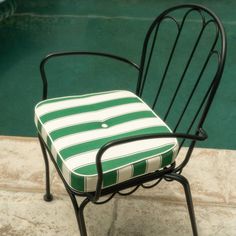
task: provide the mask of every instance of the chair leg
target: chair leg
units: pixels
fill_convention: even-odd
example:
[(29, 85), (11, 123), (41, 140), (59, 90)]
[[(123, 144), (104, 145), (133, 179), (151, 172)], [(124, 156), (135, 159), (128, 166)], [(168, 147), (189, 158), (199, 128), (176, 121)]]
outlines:
[[(68, 193), (71, 199), (75, 212), (77, 221), (81, 236), (87, 236), (86, 225), (85, 226), (84, 213), (84, 209), (86, 205), (91, 201), (87, 198), (81, 203), (79, 207), (75, 196), (67, 186), (65, 182), (63, 180), (63, 182)], [(44, 200), (47, 201), (51, 201), (53, 200), (53, 196), (50, 192), (50, 182), (49, 163), (48, 158), (45, 146), (44, 147), (44, 143), (40, 135), (38, 136), (45, 163), (46, 181), (46, 193), (44, 196)]]
[(45, 164), (45, 168), (46, 182), (46, 192), (44, 196), (44, 200), (48, 202), (52, 201), (53, 200), (53, 196), (50, 191), (50, 178), (49, 167), (49, 163), (46, 151), (46, 149), (42, 140), (40, 136), (39, 135), (39, 140), (40, 144), (44, 159)]
[(79, 227), (81, 235), (82, 236), (87, 236), (86, 225), (85, 226), (84, 214), (84, 210), (85, 206), (89, 203), (89, 199), (87, 197), (81, 204), (79, 208), (78, 215), (79, 223)]
[(87, 232), (84, 217), (84, 209), (86, 205), (91, 201), (87, 198), (81, 203), (79, 207), (75, 196), (68, 188), (67, 191), (71, 199), (74, 209), (76, 216), (77, 221), (81, 236), (87, 236)]
[(194, 236), (198, 236), (197, 226), (195, 217), (194, 208), (192, 200), (191, 192), (189, 183), (187, 179), (183, 176), (175, 173), (170, 173), (172, 174), (167, 174), (164, 176), (170, 179), (175, 180), (180, 183), (181, 183), (184, 189), (189, 213), (190, 217), (191, 224), (192, 228), (192, 231)]

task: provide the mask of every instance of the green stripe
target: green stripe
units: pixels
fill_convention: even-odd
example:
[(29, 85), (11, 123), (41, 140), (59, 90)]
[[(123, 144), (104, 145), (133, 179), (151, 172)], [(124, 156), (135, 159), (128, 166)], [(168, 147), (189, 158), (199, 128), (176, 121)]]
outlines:
[(50, 151), (52, 147), (52, 142), (49, 135), (48, 137), (47, 135), (47, 143), (46, 141), (48, 148), (49, 146)]
[(42, 125), (40, 121), (38, 119), (37, 122), (37, 126), (39, 133), (42, 133)]
[[(148, 157), (156, 156), (171, 149), (174, 145), (172, 144), (170, 144), (163, 147), (156, 148), (152, 150), (147, 151), (133, 154), (128, 156), (121, 157), (115, 158), (117, 159), (107, 161), (103, 161), (102, 165), (103, 169), (103, 172), (106, 172), (110, 170), (119, 168), (128, 164), (139, 161)], [(73, 171), (75, 172), (82, 175), (92, 175), (97, 174), (97, 171), (96, 164), (92, 163), (94, 164), (92, 164), (85, 166), (82, 167), (75, 170)], [(165, 157), (171, 156), (172, 158), (172, 152), (168, 152)], [(134, 176), (138, 175), (136, 170), (134, 170)], [(138, 165), (137, 168), (139, 168)]]
[(69, 158), (71, 156), (85, 152), (93, 150), (98, 149), (104, 145), (105, 144), (113, 140), (138, 135), (150, 134), (159, 133), (170, 133), (170, 132), (166, 126), (153, 126), (155, 127), (150, 127), (143, 129), (138, 130), (125, 133), (108, 137), (79, 144), (66, 148), (60, 151), (60, 155), (65, 159)]
[(56, 110), (58, 111), (51, 112), (40, 117), (40, 119), (42, 122), (43, 123), (59, 118), (71, 115), (94, 111), (120, 105), (132, 103), (137, 103), (137, 102), (141, 103), (141, 101), (136, 98), (130, 97), (132, 98), (124, 98), (107, 101), (98, 103), (81, 106), (74, 107), (61, 110)]
[(111, 93), (114, 93), (118, 91), (109, 91), (111, 92), (97, 93), (82, 95), (73, 96), (63, 97), (51, 99), (48, 99), (41, 102), (37, 104), (36, 108), (37, 108), (43, 105), (53, 103), (69, 100), (86, 98), (95, 96), (104, 95)]
[(162, 168), (172, 163), (173, 151), (174, 150), (169, 151), (171, 152), (171, 156), (170, 153), (164, 153), (161, 158), (161, 168)]
[(58, 154), (56, 157), (56, 161), (58, 166), (61, 171), (62, 171), (62, 164), (63, 166), (62, 160), (59, 156)]
[(134, 176), (138, 176), (144, 174), (146, 170), (146, 162), (145, 160), (138, 163), (135, 163), (133, 167), (134, 167), (133, 176), (134, 178)]
[(151, 112), (149, 111), (138, 111), (140, 112), (136, 112), (123, 115), (112, 118), (107, 120), (103, 122), (95, 122), (80, 124), (67, 127), (53, 131), (50, 134), (50, 136), (54, 141), (59, 138), (69, 135), (86, 131), (89, 131), (99, 129), (103, 129), (101, 126), (102, 123), (106, 123), (109, 127), (112, 127), (116, 125), (130, 121), (139, 119), (144, 118), (151, 118), (156, 116)]
[(76, 175), (72, 172), (71, 175), (71, 187), (77, 190), (82, 192), (86, 191), (84, 181), (85, 181), (84, 177), (83, 177)]
[(113, 171), (113, 172), (106, 173), (102, 176), (104, 177), (103, 180), (103, 187), (106, 187), (117, 183), (117, 171)]

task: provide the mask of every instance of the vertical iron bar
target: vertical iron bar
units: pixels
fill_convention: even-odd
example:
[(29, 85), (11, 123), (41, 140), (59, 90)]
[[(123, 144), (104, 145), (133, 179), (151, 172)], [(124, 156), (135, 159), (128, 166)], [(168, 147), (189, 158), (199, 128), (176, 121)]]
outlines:
[[(174, 133), (176, 131), (180, 123), (187, 108), (197, 87), (205, 70), (206, 67), (212, 55), (214, 49), (218, 40), (219, 33), (220, 32), (216, 31), (216, 36), (213, 43), (211, 48), (209, 52), (206, 60), (201, 71), (195, 84), (192, 91), (186, 104), (185, 105), (185, 106), (175, 127), (174, 129)], [(211, 20), (209, 20), (209, 21), (205, 23), (204, 27), (204, 31), (208, 25), (212, 22), (215, 23)]]
[(70, 197), (75, 213), (77, 221), (78, 226), (80, 231), (81, 236), (87, 236), (87, 232), (85, 223), (84, 216), (83, 212), (85, 207), (90, 201), (88, 198), (85, 198), (83, 202), (79, 205), (81, 206), (79, 208), (78, 205), (75, 195), (67, 188), (66, 189)]
[(188, 69), (193, 57), (200, 40), (202, 36), (202, 34), (204, 30), (204, 26), (203, 26), (200, 32), (196, 41), (193, 49), (188, 60), (184, 70), (181, 76), (180, 80), (173, 96), (171, 100), (170, 104), (164, 117), (164, 120), (166, 120), (172, 107), (177, 94), (178, 94), (179, 90), (181, 86), (186, 73)]
[(168, 61), (163, 74), (160, 85), (157, 92), (156, 96), (154, 100), (152, 108), (154, 108), (158, 99), (166, 77), (170, 64), (172, 60), (173, 55), (175, 51), (177, 43), (179, 39), (179, 37), (182, 31), (182, 29), (184, 25), (185, 21), (187, 17), (190, 12), (194, 11), (194, 9), (190, 9), (190, 10), (186, 12), (181, 23), (180, 27), (178, 29), (178, 33), (175, 40), (174, 44), (172, 48), (171, 53), (169, 57)]
[(174, 133), (176, 131), (184, 115), (191, 100), (201, 79), (207, 65), (210, 59), (212, 54), (212, 50), (211, 50), (208, 55), (208, 56), (200, 73), (196, 82), (195, 83), (190, 95), (186, 104), (185, 105), (184, 109), (183, 109), (179, 119), (174, 129)]
[[(193, 125), (195, 122), (203, 106), (210, 91), (212, 87), (213, 83), (213, 81), (211, 85), (212, 86), (210, 86), (205, 94), (205, 96), (204, 96), (200, 105), (192, 121), (187, 130), (186, 134), (189, 134), (190, 130), (192, 129)], [(185, 139), (183, 139), (183, 140), (179, 146), (180, 149), (182, 147), (184, 142), (185, 142)]]
[(79, 222), (79, 227), (81, 235), (82, 236), (87, 236), (87, 232), (84, 218), (84, 210), (85, 206), (91, 201), (87, 198), (80, 204), (80, 207), (78, 209), (78, 213), (77, 211)]
[(199, 122), (198, 127), (202, 127), (208, 113), (214, 97), (220, 81), (220, 77), (218, 77), (222, 75), (218, 75), (223, 72), (218, 70), (221, 70), (220, 65), (220, 56), (218, 52), (214, 52), (212, 53), (216, 53), (218, 57), (218, 69), (213, 81), (211, 89), (212, 90), (209, 96), (208, 100), (204, 109), (203, 112), (202, 116)]
[(197, 226), (195, 216), (194, 209), (191, 192), (189, 183), (187, 179), (183, 176), (178, 174), (172, 173), (171, 174), (167, 174), (165, 175), (166, 177), (176, 181), (182, 184), (183, 188), (184, 188), (187, 205), (191, 223), (193, 236), (198, 236)]
[(159, 97), (161, 90), (163, 86), (166, 75), (169, 68), (169, 66), (171, 62), (176, 46), (180, 35), (180, 33), (182, 29), (182, 24), (181, 27), (178, 31), (178, 33), (173, 46), (172, 49), (170, 56), (168, 60), (168, 62), (165, 68), (164, 73), (162, 77), (161, 82), (156, 95), (153, 103), (152, 108), (154, 108)]
[[(176, 23), (178, 29), (178, 31), (180, 27), (178, 22), (177, 22), (175, 18), (172, 17), (167, 15), (168, 16), (163, 17), (161, 21), (161, 22), (160, 22), (155, 26), (156, 28), (152, 42), (152, 44), (148, 60), (145, 70), (145, 73), (142, 80), (140, 91), (141, 95), (143, 93), (144, 85), (146, 82), (147, 75), (149, 70), (150, 62), (152, 57), (154, 46), (155, 48), (156, 39), (160, 24), (163, 20), (167, 19), (171, 19), (172, 20)], [(145, 63), (143, 66), (143, 70), (145, 65)], [(146, 59), (145, 60), (146, 62)]]
[(50, 192), (50, 178), (49, 163), (45, 147), (44, 148), (44, 144), (40, 135), (38, 133), (38, 137), (40, 144), (41, 148), (44, 159), (45, 165), (45, 174), (46, 188), (46, 192), (44, 196), (44, 200), (48, 202), (53, 200), (53, 196)]
[(145, 73), (143, 77), (141, 88), (141, 93), (143, 92), (145, 81), (146, 83), (147, 74), (149, 69), (150, 63), (152, 57), (153, 51), (156, 41), (157, 34), (159, 27), (160, 24), (159, 23), (156, 27), (156, 28), (154, 36), (152, 43), (152, 44), (148, 60), (145, 70)]

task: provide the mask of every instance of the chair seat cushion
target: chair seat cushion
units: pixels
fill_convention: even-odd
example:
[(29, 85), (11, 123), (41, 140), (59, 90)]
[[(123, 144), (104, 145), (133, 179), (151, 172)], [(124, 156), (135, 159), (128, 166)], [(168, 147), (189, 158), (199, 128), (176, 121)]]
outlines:
[[(96, 93), (79, 96), (70, 96), (44, 100), (36, 105), (35, 110), (35, 123), (39, 132), (55, 160), (62, 174), (70, 187), (80, 192), (91, 192), (95, 191), (97, 182), (97, 171), (95, 161), (98, 150), (105, 144), (113, 140), (138, 135), (160, 133), (171, 133), (170, 128), (153, 112), (149, 106), (133, 93), (128, 91), (108, 91), (110, 92)], [(176, 138), (161, 138), (131, 142), (112, 147), (105, 152), (102, 158), (103, 174), (104, 172), (103, 188), (105, 188), (128, 180), (135, 177), (156, 171), (174, 162), (178, 148), (178, 143)]]

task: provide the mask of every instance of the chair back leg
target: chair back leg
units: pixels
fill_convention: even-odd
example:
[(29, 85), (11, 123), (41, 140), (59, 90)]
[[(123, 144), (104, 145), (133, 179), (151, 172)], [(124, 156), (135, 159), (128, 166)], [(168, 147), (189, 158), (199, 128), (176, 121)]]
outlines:
[(182, 184), (182, 185), (184, 189), (187, 205), (189, 213), (191, 224), (192, 228), (193, 236), (198, 236), (197, 226), (195, 216), (194, 209), (191, 192), (189, 183), (187, 179), (183, 176), (179, 174), (173, 173), (169, 173), (171, 174), (166, 174), (165, 177), (166, 177), (170, 180), (174, 180)]

